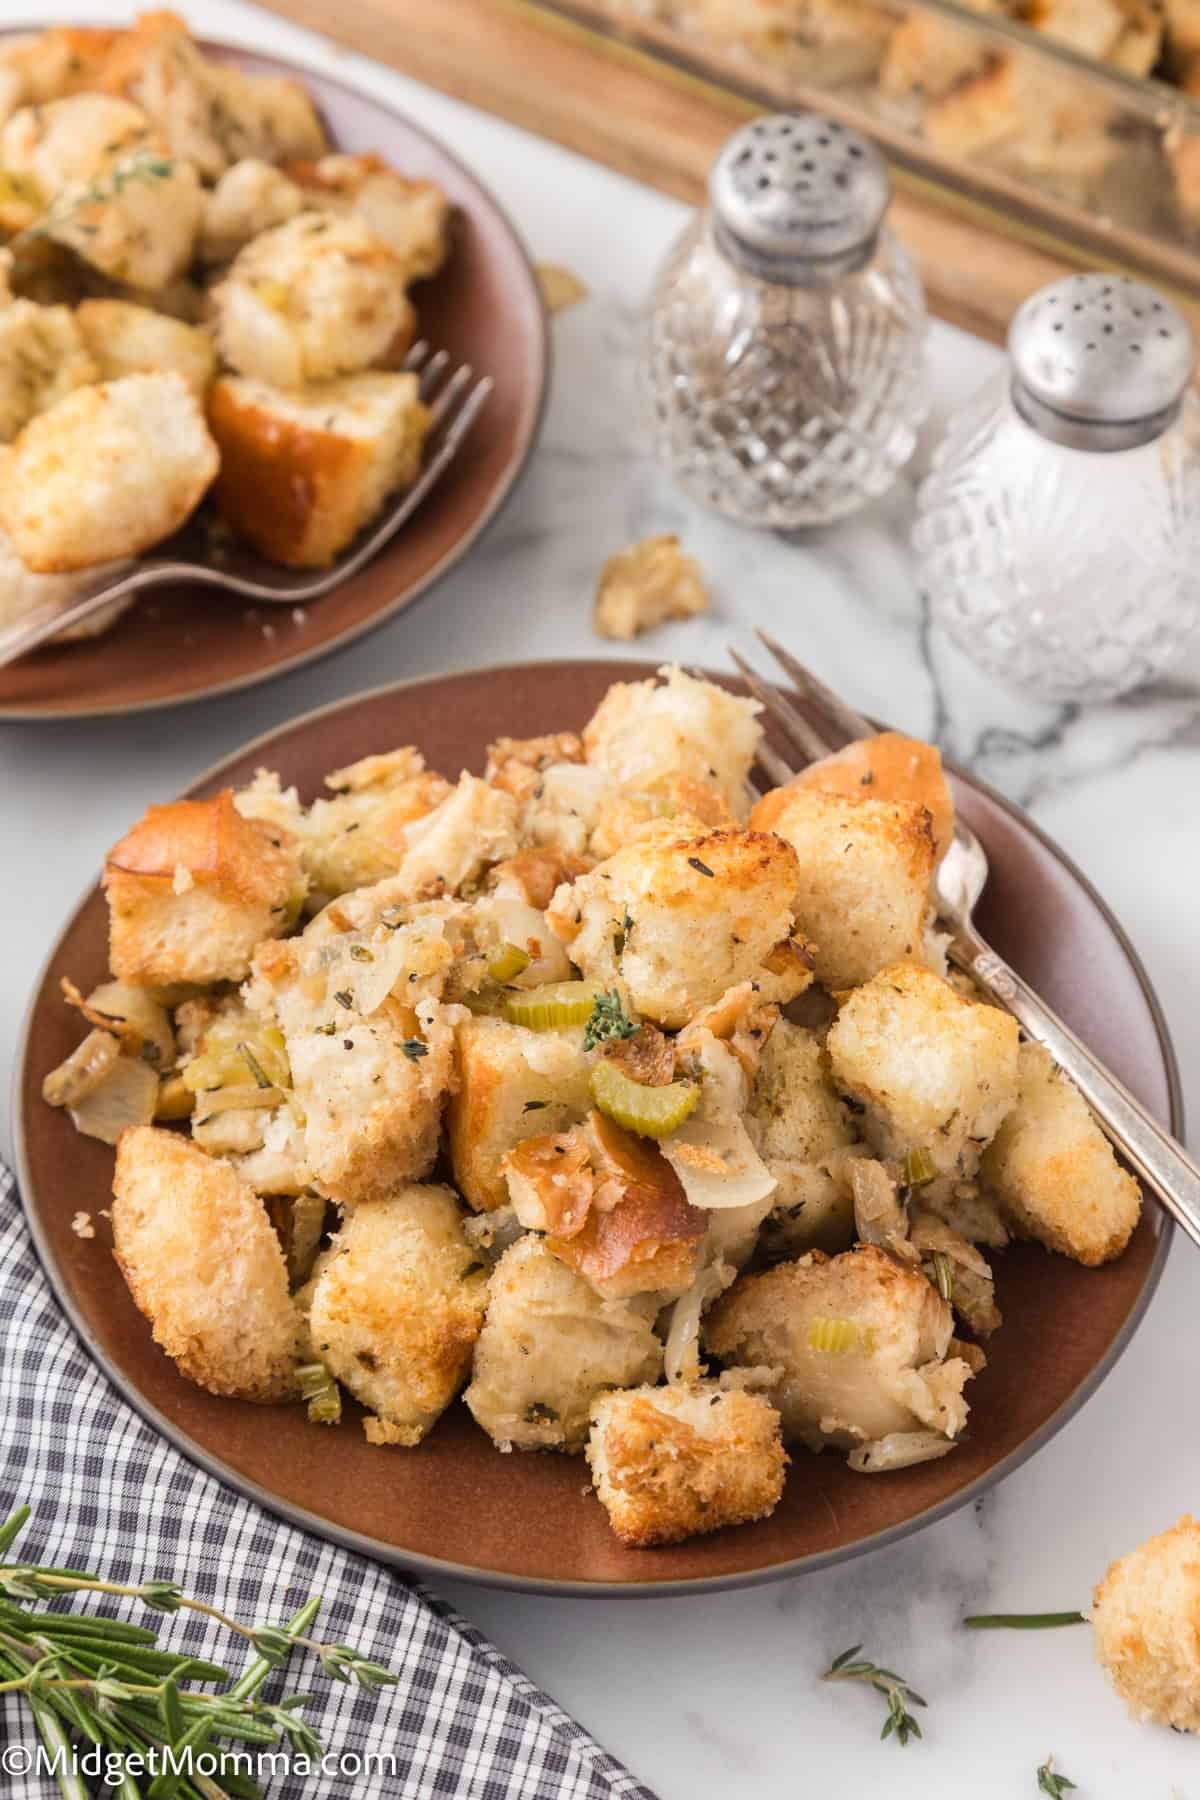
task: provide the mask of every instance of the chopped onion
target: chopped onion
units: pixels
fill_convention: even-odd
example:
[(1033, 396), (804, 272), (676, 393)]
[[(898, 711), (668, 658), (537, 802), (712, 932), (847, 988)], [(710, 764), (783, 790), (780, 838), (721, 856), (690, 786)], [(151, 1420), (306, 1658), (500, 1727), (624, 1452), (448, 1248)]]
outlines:
[(132, 1127), (148, 1124), (154, 1119), (159, 1089), (158, 1077), (148, 1063), (132, 1057), (118, 1056), (104, 1080), (69, 1111), (73, 1122), (80, 1133), (114, 1145), (123, 1131)]
[(848, 1455), (849, 1468), (862, 1473), (878, 1473), (899, 1470), (945, 1456), (955, 1447), (955, 1440), (933, 1431), (919, 1430), (908, 1432), (895, 1432), (855, 1448)]
[(91, 1024), (116, 1036), (128, 1052), (141, 1053), (160, 1070), (170, 1067), (175, 1057), (175, 1041), (169, 1016), (165, 1008), (148, 990), (117, 980), (102, 983), (84, 999), (74, 984), (64, 979), (61, 989), (68, 1003), (76, 1007)]
[(713, 1120), (693, 1117), (660, 1143), (660, 1149), (678, 1176), (690, 1205), (706, 1209), (738, 1208), (766, 1200), (778, 1184), (758, 1155), (740, 1119)]
[(411, 953), (411, 945), (405, 942), (405, 929), (389, 933), (385, 942), (373, 942), (368, 946), (354, 946), (369, 949), (370, 960), (351, 959), (345, 955), (339, 961), (334, 977), (330, 982), (331, 991), (350, 992), (354, 1003), (353, 1010), (365, 1018), (375, 1013), (388, 997), (406, 970)]
[(103, 1082), (120, 1055), (119, 1040), (108, 1031), (93, 1029), (68, 1057), (45, 1077), (42, 1086), (42, 1097), (49, 1104), (58, 1107), (67, 1107), (79, 1104)]
[(699, 1349), (701, 1317), (706, 1307), (721, 1294), (733, 1279), (734, 1271), (723, 1263), (714, 1263), (703, 1269), (690, 1288), (674, 1302), (665, 1346), (664, 1365), (668, 1381), (673, 1385), (692, 1385), (701, 1378)]

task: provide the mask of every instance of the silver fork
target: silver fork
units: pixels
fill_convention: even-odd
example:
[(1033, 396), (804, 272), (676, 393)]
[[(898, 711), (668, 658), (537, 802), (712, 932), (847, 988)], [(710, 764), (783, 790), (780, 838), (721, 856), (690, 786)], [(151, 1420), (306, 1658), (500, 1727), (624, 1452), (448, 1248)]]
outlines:
[[(949, 958), (973, 977), (996, 1003), (1014, 1015), (1027, 1035), (1044, 1046), (1084, 1096), (1102, 1128), (1146, 1186), (1198, 1245), (1200, 1241), (1200, 1168), (1129, 1090), (1095, 1057), (1063, 1021), (981, 937), (971, 917), (988, 880), (988, 859), (975, 833), (956, 816), (954, 838), (937, 871), (935, 889), (939, 918), (950, 933)], [(791, 700), (763, 679), (735, 650), (730, 653), (751, 691), (808, 763), (853, 740), (874, 735), (878, 728), (852, 710), (779, 644), (760, 631), (760, 640), (791, 679), (803, 704), (817, 711), (832, 730), (828, 742)], [(776, 751), (764, 746), (759, 761), (771, 780), (783, 786), (795, 773)]]
[(452, 369), (449, 352), (433, 352), (423, 339), (410, 349), (402, 367), (420, 376), (420, 395), (431, 411), (425, 462), (417, 482), (386, 510), (374, 527), (329, 568), (316, 573), (275, 566), (235, 541), (222, 545), (219, 559), (205, 538), (203, 521), (193, 519), (149, 557), (102, 576), (97, 584), (46, 605), (0, 632), (0, 669), (58, 633), (124, 597), (170, 583), (187, 583), (219, 588), (259, 602), (292, 606), (318, 599), (363, 567), (403, 526), (446, 472), (495, 386), (490, 376), (476, 377), (469, 363)]

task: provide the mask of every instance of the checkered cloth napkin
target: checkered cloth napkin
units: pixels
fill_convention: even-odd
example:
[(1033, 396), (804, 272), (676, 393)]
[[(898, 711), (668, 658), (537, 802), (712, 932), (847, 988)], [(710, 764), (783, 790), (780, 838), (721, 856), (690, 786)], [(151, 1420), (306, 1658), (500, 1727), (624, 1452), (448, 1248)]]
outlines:
[[(88, 1357), (56, 1302), (27, 1233), (13, 1176), (0, 1168), (0, 1518), (27, 1501), (34, 1513), (15, 1550), (25, 1560), (94, 1570), (119, 1583), (170, 1577), (189, 1593), (249, 1623), (283, 1623), (313, 1594), (324, 1597), (316, 1625), (323, 1640), (345, 1641), (401, 1674), (399, 1682), (376, 1693), (335, 1682), (293, 1657), (289, 1688), (314, 1694), (306, 1713), (331, 1753), (391, 1753), (397, 1772), (292, 1774), (270, 1782), (270, 1800), (353, 1800), (386, 1793), (388, 1800), (655, 1800), (654, 1796), (468, 1623), (419, 1584), (292, 1528), (226, 1489), (175, 1451), (123, 1401)], [(234, 1666), (228, 1632), (198, 1614), (150, 1615), (136, 1601), (105, 1599), (102, 1606), (143, 1623), (159, 1623), (162, 1644)], [(35, 1743), (36, 1734), (25, 1706), (9, 1695), (0, 1716), (4, 1743)], [(30, 1800), (49, 1800), (59, 1791), (50, 1776), (5, 1779), (4, 1790)], [(268, 1698), (282, 1683), (277, 1673), (264, 1691)]]

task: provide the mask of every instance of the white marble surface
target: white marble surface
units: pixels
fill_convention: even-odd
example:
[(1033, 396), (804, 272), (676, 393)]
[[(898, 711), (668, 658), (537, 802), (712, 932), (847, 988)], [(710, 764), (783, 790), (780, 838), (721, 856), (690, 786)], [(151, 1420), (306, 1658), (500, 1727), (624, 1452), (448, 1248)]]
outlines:
[[(655, 261), (684, 216), (678, 205), (230, 0), (205, 0), (185, 9), (207, 31), (328, 64), (408, 109), (484, 171), (540, 258), (566, 264), (589, 284), (589, 301), (555, 321), (555, 387), (541, 448), (517, 495), (476, 554), (420, 606), (339, 657), (243, 696), (121, 722), (1, 729), (0, 1090), (4, 1092), (27, 988), (59, 922), (111, 842), (148, 801), (170, 797), (237, 742), (311, 707), (383, 681), (491, 660), (603, 652), (588, 627), (591, 583), (604, 555), (645, 532), (677, 527), (710, 574), (718, 602), (708, 620), (666, 630), (646, 645), (648, 654), (721, 664), (728, 641), (748, 647), (755, 622), (793, 638), (822, 673), (861, 706), (928, 735), (1025, 804), (1085, 868), (1133, 935), (1163, 998), (1190, 1091), (1200, 1073), (1193, 892), (1200, 875), (1195, 798), (1200, 767), (1200, 696), (1189, 678), (1116, 706), (1082, 712), (1025, 704), (974, 673), (928, 633), (904, 548), (909, 489), (854, 523), (792, 543), (747, 534), (697, 513), (639, 459), (631, 439), (627, 349), (631, 318)], [(1035, 1793), (1035, 1768), (1051, 1751), (1085, 1800), (1200, 1800), (1200, 1744), (1128, 1723), (1093, 1665), (1086, 1631), (974, 1639), (956, 1626), (965, 1611), (1079, 1606), (1109, 1560), (1200, 1501), (1195, 1397), (1200, 1381), (1193, 1253), (1178, 1245), (1147, 1322), (1114, 1375), (1050, 1447), (981, 1503), (895, 1548), (814, 1577), (720, 1597), (648, 1601), (557, 1601), (456, 1586), (452, 1598), (666, 1800), (789, 1799), (808, 1793), (989, 1799)], [(929, 1698), (925, 1741), (903, 1750), (878, 1743), (878, 1698), (815, 1680), (830, 1656), (859, 1638)], [(974, 385), (996, 352), (939, 326), (930, 347), (940, 406)], [(75, 16), (109, 17), (113, 8), (71, 0)], [(0, 23), (40, 10), (2, 0)]]

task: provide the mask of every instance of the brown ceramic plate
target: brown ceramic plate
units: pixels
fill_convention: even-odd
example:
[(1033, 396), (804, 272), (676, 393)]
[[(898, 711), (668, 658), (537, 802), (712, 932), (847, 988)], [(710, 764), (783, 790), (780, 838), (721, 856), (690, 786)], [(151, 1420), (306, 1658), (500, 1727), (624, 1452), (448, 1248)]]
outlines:
[[(37, 982), (20, 1057), (15, 1109), (25, 1206), (43, 1262), (67, 1311), (101, 1365), (138, 1409), (196, 1462), (295, 1522), (387, 1561), (512, 1586), (563, 1592), (647, 1592), (750, 1583), (829, 1563), (896, 1538), (967, 1502), (1043, 1445), (1091, 1393), (1128, 1341), (1159, 1279), (1171, 1231), (1151, 1203), (1123, 1259), (1092, 1272), (1034, 1246), (1016, 1246), (997, 1259), (998, 1297), (1006, 1318), (983, 1376), (971, 1385), (971, 1438), (946, 1459), (875, 1479), (852, 1474), (840, 1457), (795, 1451), (785, 1498), (770, 1521), (659, 1550), (627, 1550), (613, 1537), (579, 1458), (497, 1453), (461, 1404), (452, 1407), (419, 1450), (369, 1448), (353, 1404), (337, 1430), (311, 1428), (300, 1407), (268, 1410), (211, 1396), (185, 1381), (155, 1345), (111, 1258), (108, 1223), (96, 1216), (96, 1239), (82, 1242), (69, 1228), (75, 1210), (107, 1206), (113, 1153), (75, 1133), (68, 1119), (39, 1099), (41, 1077), (78, 1042), (78, 1025), (59, 997), (59, 977), (68, 973), (86, 989), (106, 974), (106, 907), (94, 887), (71, 919)], [(1181, 1127), (1177, 1073), (1165, 1026), (1144, 972), (1117, 924), (1076, 868), (1005, 801), (964, 776), (955, 777), (956, 800), (990, 852), (993, 874), (981, 920), (987, 935), (1159, 1117)], [(318, 792), (323, 771), (401, 742), (418, 743), (434, 768), (482, 770), (485, 747), (495, 736), (581, 727), (611, 681), (651, 674), (651, 665), (580, 660), (477, 671), (391, 687), (337, 703), (258, 740), (196, 784), (200, 796), (249, 779), (258, 765), (275, 768), (307, 798)]]
[(111, 631), (93, 640), (42, 649), (0, 671), (0, 718), (32, 720), (131, 713), (243, 688), (307, 663), (354, 639), (413, 602), (462, 557), (507, 498), (531, 450), (541, 418), (548, 375), (548, 338), (540, 291), (524, 247), (496, 201), (448, 150), (398, 113), (350, 86), (295, 65), (208, 43), (206, 49), (253, 72), (290, 75), (302, 80), (317, 101), (336, 147), (347, 152), (376, 151), (404, 174), (434, 180), (458, 209), (453, 253), (440, 276), (414, 290), (422, 331), (434, 345), (492, 377), (496, 387), (453, 467), (396, 539), (361, 572), (294, 618), (289, 607), (261, 607), (199, 587), (157, 590), (140, 599)]

